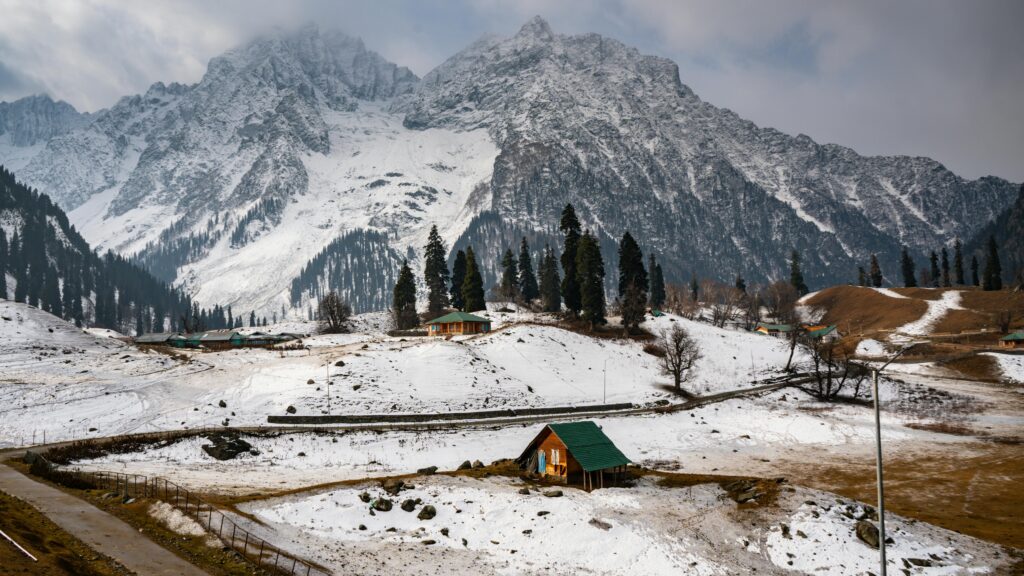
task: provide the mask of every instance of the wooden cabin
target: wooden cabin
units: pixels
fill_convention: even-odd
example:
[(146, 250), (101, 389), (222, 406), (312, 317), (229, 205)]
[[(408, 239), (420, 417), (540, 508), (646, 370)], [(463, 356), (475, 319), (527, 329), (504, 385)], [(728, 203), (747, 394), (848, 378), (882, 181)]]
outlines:
[(1000, 347), (1013, 349), (1024, 348), (1024, 331), (1019, 331), (1006, 335), (999, 340), (999, 345)]
[(547, 424), (529, 445), (517, 461), (527, 470), (561, 481), (568, 485), (580, 485), (587, 491), (618, 483), (630, 461), (614, 444), (593, 421)]
[(489, 319), (474, 315), (466, 312), (456, 311), (427, 322), (429, 336), (440, 336), (457, 335), (476, 334), (489, 332), (491, 328), (491, 322)]
[(766, 335), (778, 337), (783, 337), (789, 334), (792, 330), (792, 326), (788, 324), (776, 324), (758, 323), (755, 329), (756, 332)]

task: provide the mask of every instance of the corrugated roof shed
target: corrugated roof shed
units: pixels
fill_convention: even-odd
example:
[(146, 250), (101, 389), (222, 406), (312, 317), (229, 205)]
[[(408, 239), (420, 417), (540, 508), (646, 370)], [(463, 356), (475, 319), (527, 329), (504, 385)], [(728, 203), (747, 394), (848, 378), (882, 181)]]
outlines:
[(1020, 332), (1015, 332), (1007, 335), (1001, 338), (1001, 340), (1006, 341), (1024, 341), (1024, 331), (1018, 331)]
[(144, 333), (133, 340), (139, 344), (162, 344), (168, 341), (172, 336), (176, 336), (176, 334), (170, 333)]
[(568, 423), (550, 424), (548, 426), (566, 446), (569, 452), (580, 464), (585, 472), (590, 472), (625, 465), (631, 462), (614, 444), (592, 420)]
[(455, 311), (427, 322), (427, 324), (437, 324), (457, 322), (477, 322), (490, 323), (491, 319), (485, 318), (461, 311)]

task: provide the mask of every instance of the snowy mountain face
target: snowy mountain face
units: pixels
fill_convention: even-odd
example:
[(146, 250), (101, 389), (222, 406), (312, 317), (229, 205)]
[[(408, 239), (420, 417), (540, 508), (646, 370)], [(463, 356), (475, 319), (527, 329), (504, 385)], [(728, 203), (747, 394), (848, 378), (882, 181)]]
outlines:
[[(420, 79), (343, 34), (306, 27), (292, 34), (266, 37), (212, 60), (202, 81), (192, 86), (158, 84), (43, 140), (0, 138), (0, 160), (27, 182), (55, 197), (91, 244), (132, 255), (161, 278), (177, 281), (205, 305), (216, 303), (264, 315), (282, 308), (303, 311), (325, 289), (339, 289), (366, 310), (388, 305), (387, 278), (357, 278), (417, 256), (433, 223), (450, 245), (472, 241), (477, 254), (496, 255), (525, 235), (537, 241), (557, 241), (557, 221), (563, 205), (572, 201), (585, 224), (605, 237), (617, 238), (627, 229), (659, 257), (670, 280), (685, 280), (691, 273), (725, 279), (739, 272), (751, 280), (781, 277), (791, 249), (802, 251), (808, 281), (848, 281), (874, 251), (893, 272), (901, 242), (922, 252), (970, 236), (1014, 201), (1016, 187), (995, 177), (966, 182), (928, 158), (862, 157), (851, 150), (761, 128), (700, 100), (679, 78), (676, 65), (597, 35), (558, 36), (538, 17), (510, 39), (481, 39)], [(318, 257), (330, 267), (320, 274), (305, 265)]]

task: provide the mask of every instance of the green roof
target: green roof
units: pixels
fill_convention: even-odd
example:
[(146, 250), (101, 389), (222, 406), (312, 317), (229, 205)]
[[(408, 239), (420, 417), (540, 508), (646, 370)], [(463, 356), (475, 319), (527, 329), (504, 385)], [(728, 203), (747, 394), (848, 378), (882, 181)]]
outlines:
[(490, 319), (485, 318), (461, 311), (455, 311), (427, 322), (427, 324), (452, 323), (455, 322), (476, 322), (491, 323)]
[(1009, 334), (1001, 338), (1002, 341), (1024, 341), (1024, 331), (1020, 331), (1013, 333)]
[(831, 325), (823, 328), (817, 329), (819, 330), (808, 331), (806, 335), (813, 338), (820, 338), (826, 336), (830, 334), (836, 330), (836, 325)]
[(568, 451), (580, 464), (585, 471), (590, 472), (628, 464), (630, 461), (612, 442), (593, 421), (582, 421), (570, 423), (550, 424), (548, 426), (566, 446)]
[(792, 329), (791, 325), (787, 324), (775, 324), (759, 323), (756, 328), (764, 328), (770, 331), (790, 332)]

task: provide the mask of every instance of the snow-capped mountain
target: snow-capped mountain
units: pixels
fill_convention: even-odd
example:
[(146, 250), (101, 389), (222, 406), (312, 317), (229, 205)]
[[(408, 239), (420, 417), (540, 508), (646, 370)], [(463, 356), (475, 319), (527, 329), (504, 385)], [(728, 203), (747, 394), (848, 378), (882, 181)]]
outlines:
[[(482, 38), (419, 80), (411, 72), (366, 49), (361, 41), (313, 27), (265, 37), (212, 60), (202, 81), (191, 86), (157, 84), (35, 144), (0, 138), (0, 160), (27, 182), (54, 197), (92, 244), (133, 255), (161, 278), (176, 280), (204, 304), (232, 304), (236, 310), (306, 309), (309, 298), (328, 286), (343, 290), (362, 310), (387, 306), (390, 275), (403, 257), (415, 260), (431, 224), (437, 224), (450, 245), (470, 243), (488, 260), (526, 234), (535, 244), (553, 240), (561, 207), (572, 201), (585, 224), (608, 240), (628, 229), (659, 257), (670, 280), (687, 280), (692, 273), (726, 279), (741, 271), (750, 281), (781, 276), (790, 250), (800, 249), (809, 281), (849, 280), (874, 251), (892, 271), (902, 242), (921, 252), (972, 234), (1013, 202), (1017, 187), (996, 177), (967, 182), (928, 158), (861, 157), (851, 150), (762, 128), (701, 100), (680, 81), (676, 65), (598, 35), (558, 36), (538, 17), (511, 38)], [(322, 275), (304, 266), (316, 257), (326, 265)]]

